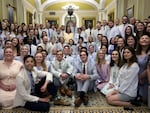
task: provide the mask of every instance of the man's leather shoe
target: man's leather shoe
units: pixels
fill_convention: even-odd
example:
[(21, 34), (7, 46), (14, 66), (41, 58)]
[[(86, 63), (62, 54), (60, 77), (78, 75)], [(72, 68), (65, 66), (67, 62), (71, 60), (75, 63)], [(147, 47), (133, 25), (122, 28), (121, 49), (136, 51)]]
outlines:
[(78, 107), (82, 104), (83, 100), (79, 97), (75, 100), (74, 105), (75, 103), (75, 107)]
[(84, 96), (83, 99), (84, 106), (85, 105), (89, 104), (88, 103), (88, 99), (89, 101), (88, 96)]
[(72, 97), (72, 91), (70, 89), (66, 88), (65, 90), (65, 94), (70, 97)]
[(64, 96), (65, 96), (65, 88), (63, 87), (62, 86), (59, 90), (61, 95)]
[(68, 106), (72, 104), (70, 103), (69, 102), (62, 99), (57, 99), (54, 101), (54, 105), (59, 105)]

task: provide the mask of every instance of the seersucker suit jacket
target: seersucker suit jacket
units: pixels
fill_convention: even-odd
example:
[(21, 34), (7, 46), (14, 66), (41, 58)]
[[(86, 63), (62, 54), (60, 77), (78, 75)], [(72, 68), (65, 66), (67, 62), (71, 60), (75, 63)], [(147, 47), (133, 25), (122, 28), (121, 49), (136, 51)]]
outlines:
[[(87, 64), (87, 75), (90, 75), (91, 79), (92, 80), (96, 80), (98, 77), (98, 73), (97, 72), (95, 63), (91, 60), (93, 59), (88, 59)], [(81, 59), (78, 59), (75, 64), (75, 67), (73, 73), (74, 76), (78, 74), (81, 74), (82, 72), (82, 63)]]
[(61, 62), (61, 70), (59, 67), (59, 63), (57, 59), (51, 62), (51, 72), (53, 75), (54, 76), (58, 78), (59, 78), (62, 73), (66, 73), (70, 75), (72, 75), (73, 70), (73, 66), (66, 60), (64, 58)]

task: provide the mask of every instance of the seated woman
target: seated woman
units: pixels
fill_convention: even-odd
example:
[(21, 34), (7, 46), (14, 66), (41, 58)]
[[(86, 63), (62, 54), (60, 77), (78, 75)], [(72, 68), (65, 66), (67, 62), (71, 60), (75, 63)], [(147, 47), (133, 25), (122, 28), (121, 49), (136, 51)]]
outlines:
[[(147, 71), (148, 81), (148, 95), (150, 95), (150, 55), (149, 55), (147, 67)], [(148, 106), (150, 110), (150, 96), (148, 96)]]
[(14, 57), (12, 48), (6, 47), (4, 50), (4, 60), (1, 60), (0, 63), (0, 102), (3, 108), (11, 108), (13, 104), (13, 101), (15, 97), (16, 91), (16, 77), (20, 70), (22, 66), (22, 64), (18, 61), (13, 60)]
[(105, 53), (101, 48), (97, 53), (96, 59), (97, 61), (96, 67), (98, 75), (99, 75), (97, 80), (96, 81), (96, 85), (97, 89), (101, 90), (104, 86), (108, 83), (110, 75), (110, 69), (109, 64), (105, 59)]
[(117, 89), (113, 91), (106, 95), (106, 97), (108, 104), (120, 106), (131, 106), (131, 103), (128, 101), (135, 99), (136, 95), (137, 97), (138, 81), (138, 77), (139, 67), (137, 63), (137, 60), (134, 49), (131, 47), (126, 47), (124, 48), (123, 57), (124, 65), (120, 68), (118, 76), (119, 76), (118, 81), (117, 87), (118, 87)]
[(114, 90), (115, 88), (115, 84), (118, 78), (118, 74), (120, 66), (120, 61), (121, 57), (118, 51), (117, 50), (113, 50), (111, 55), (110, 70), (110, 79), (108, 83), (102, 88), (101, 92), (105, 95)]
[(45, 60), (43, 56), (42, 52), (39, 52), (35, 54), (35, 68), (36, 66), (37, 70), (44, 71), (48, 71), (48, 67), (45, 62)]
[[(57, 93), (56, 87), (53, 85), (52, 80), (52, 75), (48, 72), (42, 71), (38, 71), (35, 67), (34, 69), (34, 64), (35, 62), (33, 56), (28, 55), (24, 57), (24, 68), (22, 68), (17, 77), (16, 82), (17, 85), (15, 86), (17, 87), (16, 94), (14, 101), (14, 107), (18, 107), (21, 106), (26, 108), (30, 110), (39, 111), (45, 111), (45, 112), (49, 110), (49, 97), (50, 93), (54, 98), (56, 95), (56, 91)], [(40, 89), (40, 92), (37, 92), (35, 86), (36, 85), (38, 81), (38, 77), (44, 77), (45, 75), (45, 82), (44, 80), (43, 84)], [(49, 95), (42, 95), (46, 92), (48, 92)]]

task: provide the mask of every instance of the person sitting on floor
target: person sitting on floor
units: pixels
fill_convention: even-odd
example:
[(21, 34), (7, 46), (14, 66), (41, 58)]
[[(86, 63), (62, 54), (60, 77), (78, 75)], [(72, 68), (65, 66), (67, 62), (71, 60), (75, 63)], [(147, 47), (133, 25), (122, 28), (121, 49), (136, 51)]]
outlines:
[(0, 60), (0, 104), (1, 108), (12, 108), (14, 97), (15, 99), (16, 91), (16, 76), (17, 76), (19, 72), (22, 67), (22, 63), (21, 63), (18, 61), (14, 60), (14, 57), (12, 48), (8, 47), (7, 46), (4, 50), (4, 60)]
[[(49, 95), (51, 95), (56, 98), (57, 90), (52, 81), (53, 81), (52, 73), (44, 71), (40, 71), (35, 68), (34, 67), (35, 61), (33, 56), (29, 55), (28, 55), (24, 57), (24, 68), (22, 68), (17, 76), (16, 81), (16, 86), (17, 88), (13, 106), (16, 107), (20, 107), (20, 106), (30, 110), (39, 111), (49, 111), (50, 104), (49, 103)], [(41, 80), (43, 81), (37, 81), (39, 80), (38, 77), (44, 77), (46, 78)]]
[(80, 51), (80, 59), (78, 60), (77, 61), (75, 65), (75, 68), (73, 74), (77, 84), (77, 92), (79, 92), (79, 97), (75, 100), (74, 105), (75, 103), (75, 107), (79, 107), (83, 102), (85, 106), (86, 105), (88, 104), (88, 100), (87, 91), (90, 90), (94, 90), (95, 82), (95, 81), (98, 77), (97, 70), (96, 72), (96, 67), (92, 60), (90, 59), (88, 59), (88, 52), (86, 51)]
[[(150, 95), (150, 54), (149, 56), (147, 66), (147, 71), (148, 83), (148, 95)], [(150, 110), (150, 96), (148, 96), (148, 107)]]
[(73, 72), (73, 67), (69, 62), (64, 59), (63, 58), (63, 52), (62, 50), (58, 50), (56, 56), (56, 60), (52, 61), (51, 64), (51, 71), (54, 77), (54, 82), (55, 86), (59, 87), (60, 88), (60, 92), (62, 95), (66, 95), (70, 97), (72, 96), (72, 92), (71, 91), (68, 87), (67, 84), (70, 78), (71, 78), (72, 70)]
[(101, 49), (97, 52), (96, 61), (97, 59), (96, 67), (98, 75), (98, 79), (96, 81), (96, 85), (97, 89), (101, 91), (102, 88), (106, 86), (106, 85), (109, 81), (110, 75), (110, 69), (109, 62), (105, 60), (105, 52)]
[(139, 67), (137, 63), (137, 59), (135, 54), (135, 50), (131, 47), (126, 47), (124, 48), (123, 57), (124, 65), (120, 68), (118, 76), (119, 76), (118, 80), (117, 80), (118, 82), (116, 88), (117, 86), (117, 89), (107, 94), (106, 97), (108, 104), (120, 106), (131, 106), (132, 103), (128, 101), (134, 100), (135, 99), (137, 95), (138, 83), (138, 77)]
[(118, 77), (118, 73), (120, 68), (120, 63), (121, 65), (120, 60), (121, 62), (121, 57), (118, 51), (117, 50), (113, 50), (111, 56), (111, 60), (109, 66), (110, 64), (110, 79), (108, 83), (101, 89), (101, 93), (105, 95), (114, 90), (115, 89), (115, 85), (117, 81)]

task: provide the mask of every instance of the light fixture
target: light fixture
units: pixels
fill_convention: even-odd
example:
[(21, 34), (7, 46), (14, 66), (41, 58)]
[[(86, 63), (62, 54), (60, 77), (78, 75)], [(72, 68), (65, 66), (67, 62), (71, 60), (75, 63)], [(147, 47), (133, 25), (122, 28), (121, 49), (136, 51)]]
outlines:
[(70, 3), (66, 5), (61, 8), (65, 10), (71, 9), (75, 10), (79, 9), (79, 6), (77, 6), (71, 3)]

